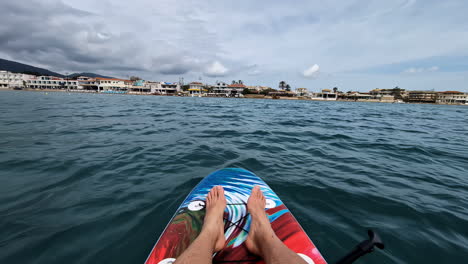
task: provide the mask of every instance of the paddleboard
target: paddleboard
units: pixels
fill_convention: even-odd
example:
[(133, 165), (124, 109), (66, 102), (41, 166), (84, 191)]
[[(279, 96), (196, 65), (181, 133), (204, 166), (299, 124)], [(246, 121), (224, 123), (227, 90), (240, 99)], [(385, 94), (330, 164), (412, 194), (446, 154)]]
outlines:
[(224, 215), (224, 227), (226, 242), (224, 249), (214, 254), (212, 263), (264, 263), (261, 258), (250, 253), (244, 244), (249, 232), (251, 220), (246, 204), (252, 189), (255, 185), (259, 185), (267, 200), (265, 210), (274, 231), (287, 247), (297, 253), (309, 264), (325, 264), (326, 262), (316, 247), (286, 206), (266, 183), (250, 171), (237, 168), (227, 168), (215, 172), (204, 178), (190, 193), (178, 209), (153, 248), (145, 263), (150, 264), (172, 264), (196, 238), (202, 229), (205, 212), (205, 202), (206, 196), (213, 186), (220, 185), (224, 187), (227, 204)]

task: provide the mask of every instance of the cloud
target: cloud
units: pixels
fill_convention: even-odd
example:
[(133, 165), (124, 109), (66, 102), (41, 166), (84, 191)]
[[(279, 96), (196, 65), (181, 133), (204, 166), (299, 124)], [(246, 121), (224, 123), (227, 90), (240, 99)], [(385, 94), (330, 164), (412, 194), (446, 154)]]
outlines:
[(214, 62), (207, 66), (205, 71), (204, 74), (209, 77), (221, 77), (226, 76), (229, 71), (227, 68), (218, 61), (214, 61)]
[(314, 65), (310, 67), (303, 71), (302, 75), (306, 78), (316, 78), (318, 76), (320, 69), (319, 65), (315, 64)]
[(248, 65), (245, 70), (246, 70), (247, 75), (252, 76), (256, 76), (261, 74), (262, 72), (260, 70), (258, 65), (256, 64), (251, 64), (253, 65)]
[[(122, 77), (135, 74), (148, 79), (167, 75), (198, 74), (194, 72), (203, 70), (200, 61), (211, 61), (218, 55), (222, 55), (216, 41), (216, 35), (209, 31), (205, 21), (198, 17), (199, 12), (181, 4), (176, 11), (182, 14), (175, 17), (169, 0), (160, 0), (157, 5), (168, 12), (155, 11), (155, 5), (145, 0), (129, 5), (122, 1), (113, 1), (106, 4), (86, 0), (78, 1), (72, 0), (64, 2), (60, 0), (24, 0), (2, 2), (2, 9), (10, 16), (0, 16), (0, 57), (51, 69), (58, 72), (89, 71)], [(94, 15), (106, 9), (105, 15)]]
[(410, 74), (424, 73), (429, 72), (434, 72), (439, 71), (439, 67), (435, 66), (431, 66), (433, 67), (425, 68), (418, 68), (412, 67), (407, 69), (403, 71), (403, 73)]
[(182, 55), (176, 54), (168, 55), (158, 57), (153, 60), (152, 68), (160, 73), (167, 75), (182, 75), (192, 71), (197, 71), (200, 67), (200, 61), (197, 59)]
[[(461, 72), (467, 72), (468, 42), (468, 30), (466, 26), (467, 0), (439, 1), (396, 0), (392, 1), (360, 0), (338, 1), (298, 0), (295, 6), (286, 1), (253, 1), (249, 0), (227, 1), (139, 0), (135, 1), (115, 0), (22, 0), (18, 1), (2, 1), (1, 7), (4, 15), (0, 17), (0, 57), (51, 69), (58, 72), (89, 71), (119, 77), (134, 75), (151, 80), (172, 80), (179, 76), (189, 80), (195, 80), (202, 74), (243, 80), (247, 83), (274, 86), (281, 80), (287, 80), (292, 86), (313, 88), (310, 80), (320, 76), (313, 84), (332, 88), (336, 82), (340, 82), (340, 89), (355, 89), (355, 85), (347, 82), (350, 73), (362, 80), (352, 79), (362, 87), (380, 87), (380, 71), (370, 71), (383, 65), (393, 65), (392, 71), (386, 72), (390, 81), (407, 77), (422, 87), (405, 87), (417, 89), (423, 88), (426, 75), (441, 76), (451, 69)], [(319, 71), (315, 69), (311, 62), (320, 62)], [(433, 64), (444, 69), (430, 69)], [(419, 72), (431, 72), (434, 74), (416, 74)], [(333, 74), (333, 78), (324, 78), (329, 74)], [(434, 61), (430, 58), (443, 58)], [(298, 70), (297, 65), (305, 66)], [(401, 74), (407, 68), (407, 74)]]

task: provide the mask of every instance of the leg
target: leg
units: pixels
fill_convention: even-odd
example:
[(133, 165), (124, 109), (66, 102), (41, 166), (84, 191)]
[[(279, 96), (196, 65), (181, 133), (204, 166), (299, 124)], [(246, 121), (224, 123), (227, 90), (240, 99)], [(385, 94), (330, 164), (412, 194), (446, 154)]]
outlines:
[(255, 186), (252, 190), (251, 196), (249, 197), (247, 205), (250, 215), (251, 213), (252, 221), (248, 237), (245, 243), (250, 252), (262, 257), (267, 264), (308, 264), (300, 256), (288, 248), (276, 235), (271, 227), (271, 225), (265, 213), (265, 198), (259, 187), (260, 186)]
[(187, 264), (191, 263), (198, 264), (205, 264), (212, 263), (212, 255), (223, 248), (225, 243), (223, 216), (226, 205), (226, 201), (223, 188), (220, 186), (214, 186), (206, 197), (206, 213), (201, 233), (189, 247), (177, 259), (174, 264)]

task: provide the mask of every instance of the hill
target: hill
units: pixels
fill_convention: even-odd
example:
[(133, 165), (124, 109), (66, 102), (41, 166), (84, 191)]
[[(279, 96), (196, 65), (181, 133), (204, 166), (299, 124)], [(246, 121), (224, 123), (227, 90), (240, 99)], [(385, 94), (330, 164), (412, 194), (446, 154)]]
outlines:
[(81, 72), (83, 73), (75, 73), (68, 75), (68, 77), (73, 78), (81, 76), (84, 76), (94, 78), (98, 77), (101, 78), (113, 78), (115, 77), (106, 76), (93, 73)]
[[(23, 73), (35, 75), (57, 76), (58, 77), (68, 77), (62, 74), (45, 69), (13, 61), (2, 59), (0, 57), (0, 70), (4, 70), (17, 73)], [(74, 73), (67, 76), (70, 78), (81, 76), (85, 76), (95, 78), (95, 77), (108, 78), (114, 78), (112, 77), (104, 76), (99, 74), (83, 72), (84, 73)]]
[(45, 69), (29, 65), (3, 59), (0, 59), (0, 70), (4, 70), (17, 73), (24, 73), (38, 75), (47, 75), (61, 77), (65, 77), (64, 75)]

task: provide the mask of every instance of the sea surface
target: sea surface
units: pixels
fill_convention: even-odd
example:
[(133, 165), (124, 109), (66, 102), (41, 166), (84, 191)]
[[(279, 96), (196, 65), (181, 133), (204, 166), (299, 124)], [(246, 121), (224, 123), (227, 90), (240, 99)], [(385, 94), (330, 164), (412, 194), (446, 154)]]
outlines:
[(364, 257), (357, 263), (466, 263), (468, 256), (468, 107), (460, 106), (271, 100), (80, 94), (13, 91), (0, 91), (0, 263), (143, 263), (160, 234), (183, 199), (202, 178), (215, 170), (227, 167), (240, 167), (250, 170), (265, 180), (288, 206), (329, 263), (333, 263), (366, 237), (366, 229), (377, 230), (386, 244), (386, 249)]

